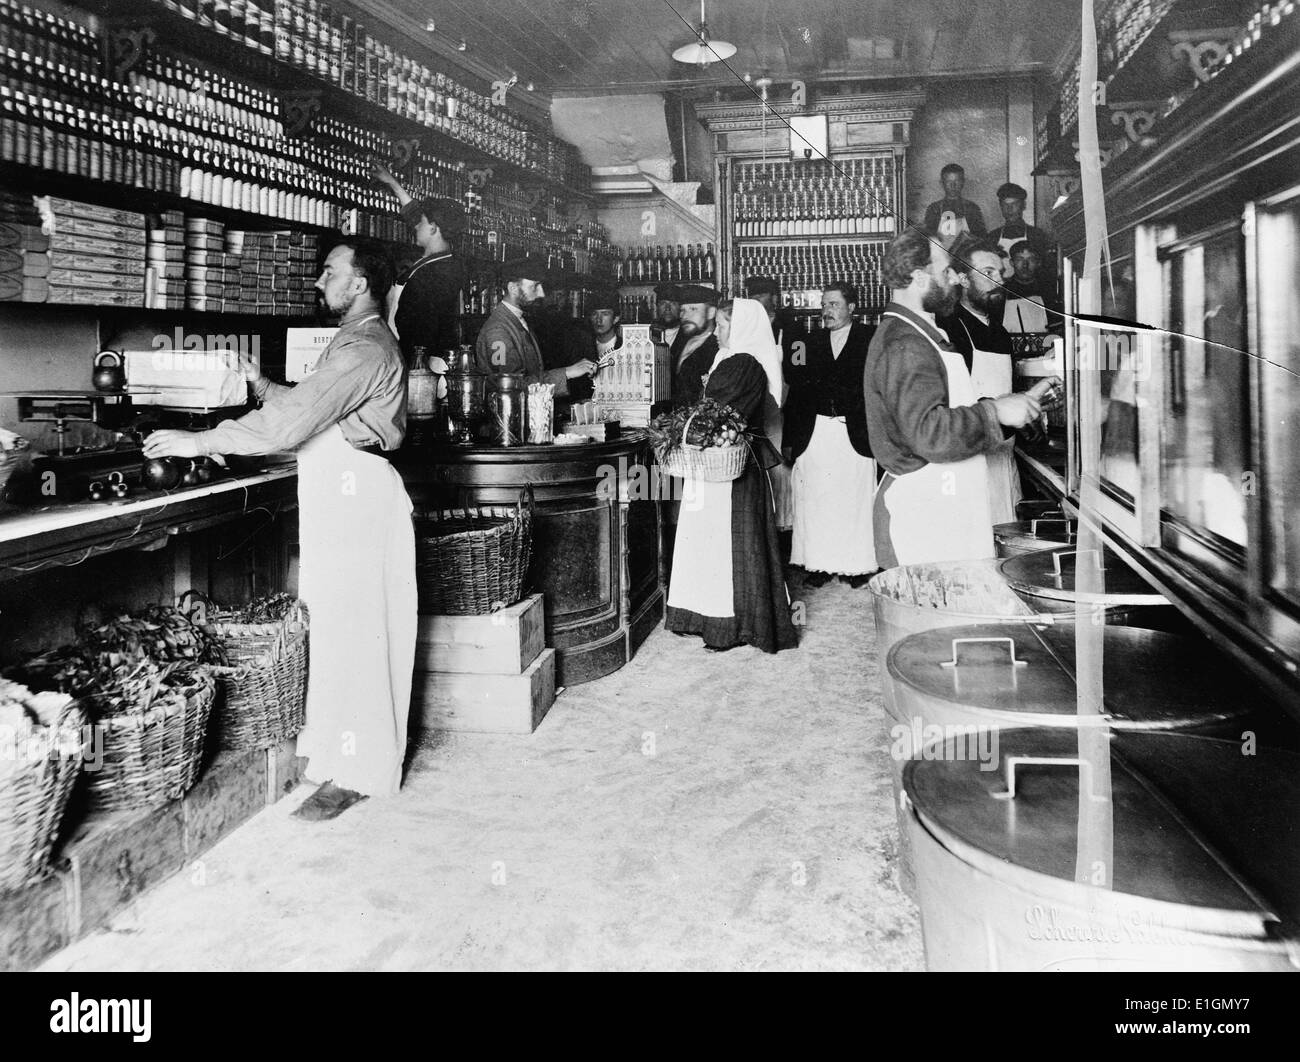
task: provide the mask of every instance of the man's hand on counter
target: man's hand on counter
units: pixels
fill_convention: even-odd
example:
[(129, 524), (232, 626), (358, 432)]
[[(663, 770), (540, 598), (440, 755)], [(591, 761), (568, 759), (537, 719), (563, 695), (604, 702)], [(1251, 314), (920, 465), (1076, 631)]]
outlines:
[(198, 433), (169, 429), (153, 431), (143, 442), (143, 451), (146, 458), (165, 457), (191, 458), (205, 455), (205, 451), (200, 442)]

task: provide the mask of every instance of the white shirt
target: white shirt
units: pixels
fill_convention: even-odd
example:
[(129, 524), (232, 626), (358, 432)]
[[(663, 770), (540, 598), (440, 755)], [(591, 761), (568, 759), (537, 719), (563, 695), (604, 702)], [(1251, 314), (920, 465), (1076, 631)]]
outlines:
[(832, 330), (830, 334), (830, 344), (833, 356), (837, 359), (841, 353), (846, 343), (853, 322), (850, 322), (838, 329)]

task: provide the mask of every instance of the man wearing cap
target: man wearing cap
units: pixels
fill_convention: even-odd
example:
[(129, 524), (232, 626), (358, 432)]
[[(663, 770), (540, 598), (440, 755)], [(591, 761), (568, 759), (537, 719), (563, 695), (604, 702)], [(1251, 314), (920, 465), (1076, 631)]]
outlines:
[(1012, 275), (1011, 253), (1014, 246), (1024, 239), (1038, 255), (1042, 264), (1050, 263), (1053, 253), (1052, 242), (1047, 233), (1023, 221), (1028, 192), (1019, 185), (1009, 182), (1000, 186), (996, 193), (1004, 224), (990, 233), (989, 237), (999, 245), (1007, 255), (1003, 271), (1005, 278)]
[(460, 299), (466, 285), (466, 272), (463, 262), (455, 256), (450, 240), (465, 230), (464, 209), (454, 200), (443, 198), (413, 199), (385, 166), (377, 163), (372, 171), (375, 179), (391, 188), (401, 204), (402, 215), (413, 232), (423, 256), (399, 276), (390, 292), (388, 322), (398, 338), (408, 363), (416, 347), (425, 347), (432, 356), (456, 349), (460, 339), (459, 325)]
[(524, 374), (530, 382), (554, 384), (556, 396), (569, 397), (569, 381), (579, 377), (593, 375), (597, 367), (593, 360), (585, 357), (568, 366), (546, 369), (536, 337), (525, 318), (524, 310), (544, 297), (545, 289), (541, 279), (547, 275), (546, 267), (538, 260), (520, 258), (503, 264), (500, 268), (501, 297), (481, 329), (476, 344), (476, 365), (480, 371), (490, 374)]
[(654, 290), (656, 298), (655, 317), (651, 327), (651, 335), (655, 342), (660, 343), (671, 349), (679, 330), (680, 305), (681, 301), (680, 288), (675, 284), (664, 283), (656, 286)]
[(675, 409), (692, 405), (699, 401), (703, 393), (703, 378), (711, 369), (718, 350), (718, 343), (714, 333), (718, 292), (700, 285), (685, 285), (680, 288), (681, 299), (679, 331), (670, 349), (673, 372), (672, 402)]

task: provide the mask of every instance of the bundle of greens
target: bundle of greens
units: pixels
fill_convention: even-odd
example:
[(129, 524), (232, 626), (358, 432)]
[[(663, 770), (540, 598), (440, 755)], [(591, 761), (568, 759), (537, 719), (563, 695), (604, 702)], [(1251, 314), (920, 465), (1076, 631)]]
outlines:
[(174, 607), (153, 605), (135, 613), (123, 613), (96, 627), (80, 627), (78, 640), (30, 660), (12, 673), (30, 685), (86, 698), (99, 716), (147, 709), (160, 692), (192, 683), (196, 669), (227, 663), (223, 645)]
[(733, 445), (739, 442), (746, 428), (745, 420), (731, 407), (721, 404), (710, 398), (704, 398), (692, 406), (662, 414), (651, 422), (648, 429), (652, 444), (660, 457), (678, 447), (701, 449), (709, 447)]

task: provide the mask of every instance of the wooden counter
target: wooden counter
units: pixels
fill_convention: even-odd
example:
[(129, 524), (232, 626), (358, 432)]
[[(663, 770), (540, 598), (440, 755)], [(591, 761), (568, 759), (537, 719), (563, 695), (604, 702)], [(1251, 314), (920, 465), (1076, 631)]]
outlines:
[(524, 486), (532, 486), (537, 514), (528, 586), (545, 596), (546, 646), (557, 649), (556, 685), (572, 685), (610, 674), (625, 664), (662, 617), (664, 607), (659, 508), (650, 490), (651, 448), (644, 434), (638, 433), (614, 441), (573, 446), (527, 446), (507, 448), (432, 446), (402, 451), (396, 462), (417, 510), (516, 503)]
[(94, 555), (166, 541), (170, 537), (223, 523), (258, 509), (274, 513), (296, 506), (296, 464), (287, 464), (253, 475), (225, 477), (209, 484), (170, 492), (137, 492), (135, 496), (122, 501), (58, 503), (40, 507), (14, 507), (0, 515), (0, 579), (11, 578), (56, 565), (76, 562)]

